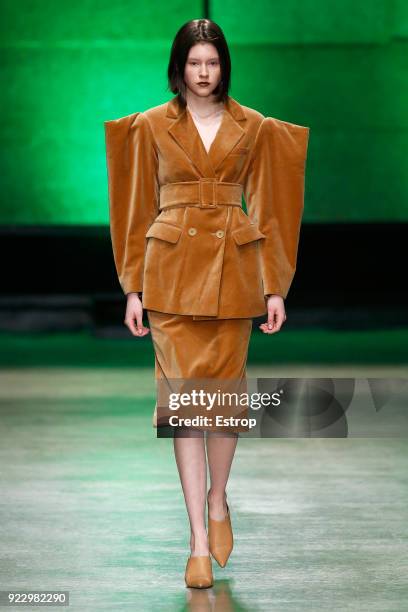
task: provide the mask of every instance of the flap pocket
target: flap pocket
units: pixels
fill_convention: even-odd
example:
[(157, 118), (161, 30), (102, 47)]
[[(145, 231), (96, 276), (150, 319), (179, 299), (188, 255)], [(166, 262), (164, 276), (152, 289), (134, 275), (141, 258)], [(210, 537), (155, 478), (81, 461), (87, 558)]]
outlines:
[(232, 232), (232, 236), (237, 244), (240, 245), (266, 237), (258, 228), (255, 224), (250, 224), (252, 225), (247, 225), (237, 229)]
[(182, 228), (165, 222), (159, 221), (155, 221), (150, 227), (146, 234), (146, 238), (153, 237), (172, 243), (176, 243), (178, 240), (182, 231)]

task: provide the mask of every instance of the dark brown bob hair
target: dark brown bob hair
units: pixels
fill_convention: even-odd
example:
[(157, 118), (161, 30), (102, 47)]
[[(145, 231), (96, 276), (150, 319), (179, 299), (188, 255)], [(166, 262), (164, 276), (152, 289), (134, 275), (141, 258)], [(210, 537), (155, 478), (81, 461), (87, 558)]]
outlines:
[(220, 82), (214, 91), (217, 102), (225, 102), (227, 98), (230, 86), (231, 70), (231, 62), (230, 55), (227, 43), (221, 28), (214, 22), (208, 19), (195, 19), (187, 22), (180, 28), (175, 37), (172, 45), (167, 74), (168, 74), (168, 87), (174, 94), (178, 94), (178, 98), (182, 107), (186, 107), (186, 97), (185, 99), (186, 85), (184, 79), (184, 74), (185, 66), (190, 48), (200, 42), (208, 42), (214, 45), (218, 52), (220, 60), (221, 76)]

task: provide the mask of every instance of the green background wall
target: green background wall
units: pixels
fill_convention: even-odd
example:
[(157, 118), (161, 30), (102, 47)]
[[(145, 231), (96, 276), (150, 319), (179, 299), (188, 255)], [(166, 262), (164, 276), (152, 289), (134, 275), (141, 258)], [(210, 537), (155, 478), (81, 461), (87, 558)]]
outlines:
[[(210, 16), (222, 27), (230, 45), (233, 65), (231, 95), (241, 103), (278, 118), (310, 127), (304, 221), (327, 222), (408, 220), (408, 192), (407, 151), (408, 4), (403, 0), (296, 0), (258, 2), (219, 0), (210, 3)], [(107, 181), (103, 122), (164, 102), (174, 95), (167, 91), (166, 71), (171, 43), (178, 28), (189, 19), (203, 17), (201, 2), (146, 2), (131, 0), (75, 0), (68, 2), (49, 0), (2, 0), (1, 5), (1, 48), (0, 83), (2, 98), (0, 130), (1, 148), (1, 191), (0, 224), (108, 224)]]

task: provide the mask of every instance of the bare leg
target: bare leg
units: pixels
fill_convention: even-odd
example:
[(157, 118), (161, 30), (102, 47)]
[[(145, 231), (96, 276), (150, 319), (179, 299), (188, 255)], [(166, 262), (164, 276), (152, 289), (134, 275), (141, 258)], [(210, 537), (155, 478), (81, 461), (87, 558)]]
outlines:
[(205, 514), (207, 479), (207, 469), (204, 436), (202, 431), (184, 428), (176, 428), (173, 439), (175, 456), (190, 523), (191, 532), (190, 545), (192, 556), (209, 554), (208, 538), (205, 523)]
[(238, 435), (234, 433), (207, 432), (207, 438), (206, 443), (211, 485), (208, 495), (208, 500), (211, 519), (219, 520), (225, 518), (227, 512), (225, 491), (238, 439)]

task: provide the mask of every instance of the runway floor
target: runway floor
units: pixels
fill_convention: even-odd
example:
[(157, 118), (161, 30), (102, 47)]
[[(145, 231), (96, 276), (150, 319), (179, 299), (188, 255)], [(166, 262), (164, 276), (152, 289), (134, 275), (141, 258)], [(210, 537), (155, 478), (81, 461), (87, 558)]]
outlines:
[[(191, 610), (244, 611), (317, 611), (401, 612), (408, 609), (408, 453), (406, 437), (354, 438), (239, 439), (228, 489), (236, 546), (224, 570), (213, 563), (215, 586), (205, 590), (185, 589), (184, 572), (189, 549), (188, 521), (170, 439), (158, 439), (150, 421), (154, 404), (154, 368), (32, 365), (19, 364), (0, 371), (1, 445), (1, 590), (69, 590), (71, 611), (174, 611)], [(348, 365), (292, 365), (281, 366), (249, 365), (248, 376), (407, 377), (405, 364)]]

